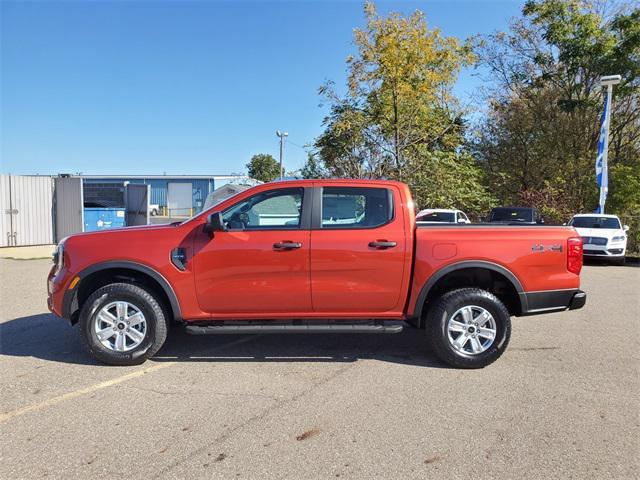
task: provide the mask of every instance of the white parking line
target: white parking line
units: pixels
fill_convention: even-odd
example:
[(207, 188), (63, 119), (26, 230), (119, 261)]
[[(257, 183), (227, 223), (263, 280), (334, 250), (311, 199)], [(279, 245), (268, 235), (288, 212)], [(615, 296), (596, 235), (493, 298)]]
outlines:
[[(76, 398), (141, 376), (179, 363), (175, 361), (171, 361), (158, 364), (109, 380), (55, 397), (50, 398), (40, 403), (30, 405), (0, 414), (0, 423), (2, 423), (16, 417), (51, 406), (55, 405), (64, 401)], [(258, 337), (258, 335), (251, 335), (222, 345), (217, 348), (213, 349), (211, 353), (219, 351), (229, 347), (248, 342)], [(213, 358), (209, 356), (205, 358)]]
[(144, 369), (135, 371), (125, 375), (109, 380), (78, 390), (66, 393), (59, 396), (50, 398), (40, 403), (30, 405), (7, 412), (0, 415), (0, 424), (15, 417), (19, 416), (51, 406), (55, 405), (64, 401), (68, 400), (100, 390), (155, 371), (174, 365), (177, 362), (167, 362), (154, 365)]

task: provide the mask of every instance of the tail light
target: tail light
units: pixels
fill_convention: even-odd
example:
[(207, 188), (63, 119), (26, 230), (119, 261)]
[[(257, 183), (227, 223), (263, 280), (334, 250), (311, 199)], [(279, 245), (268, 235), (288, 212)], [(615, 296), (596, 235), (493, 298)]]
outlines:
[(583, 263), (583, 242), (581, 237), (570, 237), (567, 241), (567, 270), (579, 276)]

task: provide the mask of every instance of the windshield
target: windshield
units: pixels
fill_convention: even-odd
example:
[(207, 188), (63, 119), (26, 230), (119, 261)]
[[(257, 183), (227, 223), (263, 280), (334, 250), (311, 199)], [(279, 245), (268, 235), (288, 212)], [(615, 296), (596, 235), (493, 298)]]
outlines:
[(416, 220), (418, 221), (439, 222), (455, 222), (455, 214), (451, 212), (432, 212), (430, 213), (426, 213), (418, 216)]
[(620, 229), (620, 223), (617, 218), (605, 217), (574, 217), (568, 224), (577, 228), (592, 228), (615, 229)]
[(498, 222), (502, 221), (507, 222), (533, 222), (533, 209), (527, 208), (496, 208), (491, 211), (490, 222)]

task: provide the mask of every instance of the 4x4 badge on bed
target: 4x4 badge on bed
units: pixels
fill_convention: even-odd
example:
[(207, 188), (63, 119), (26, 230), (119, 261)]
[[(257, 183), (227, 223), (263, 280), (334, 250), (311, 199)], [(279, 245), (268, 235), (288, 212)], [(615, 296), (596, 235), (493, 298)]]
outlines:
[[(543, 252), (545, 251), (545, 247), (541, 244), (534, 244), (532, 247), (532, 251), (537, 252)], [(551, 251), (557, 251), (561, 252), (562, 250), (562, 245), (556, 244), (549, 246), (546, 248)]]

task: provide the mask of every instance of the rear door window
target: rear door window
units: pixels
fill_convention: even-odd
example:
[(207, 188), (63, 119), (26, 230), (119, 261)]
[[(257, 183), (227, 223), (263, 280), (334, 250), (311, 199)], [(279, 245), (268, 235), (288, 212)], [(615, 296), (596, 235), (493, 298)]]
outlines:
[(381, 226), (389, 222), (393, 217), (393, 205), (391, 192), (385, 188), (347, 187), (324, 187), (322, 191), (322, 220), (321, 225), (323, 229), (342, 229), (373, 228)]

